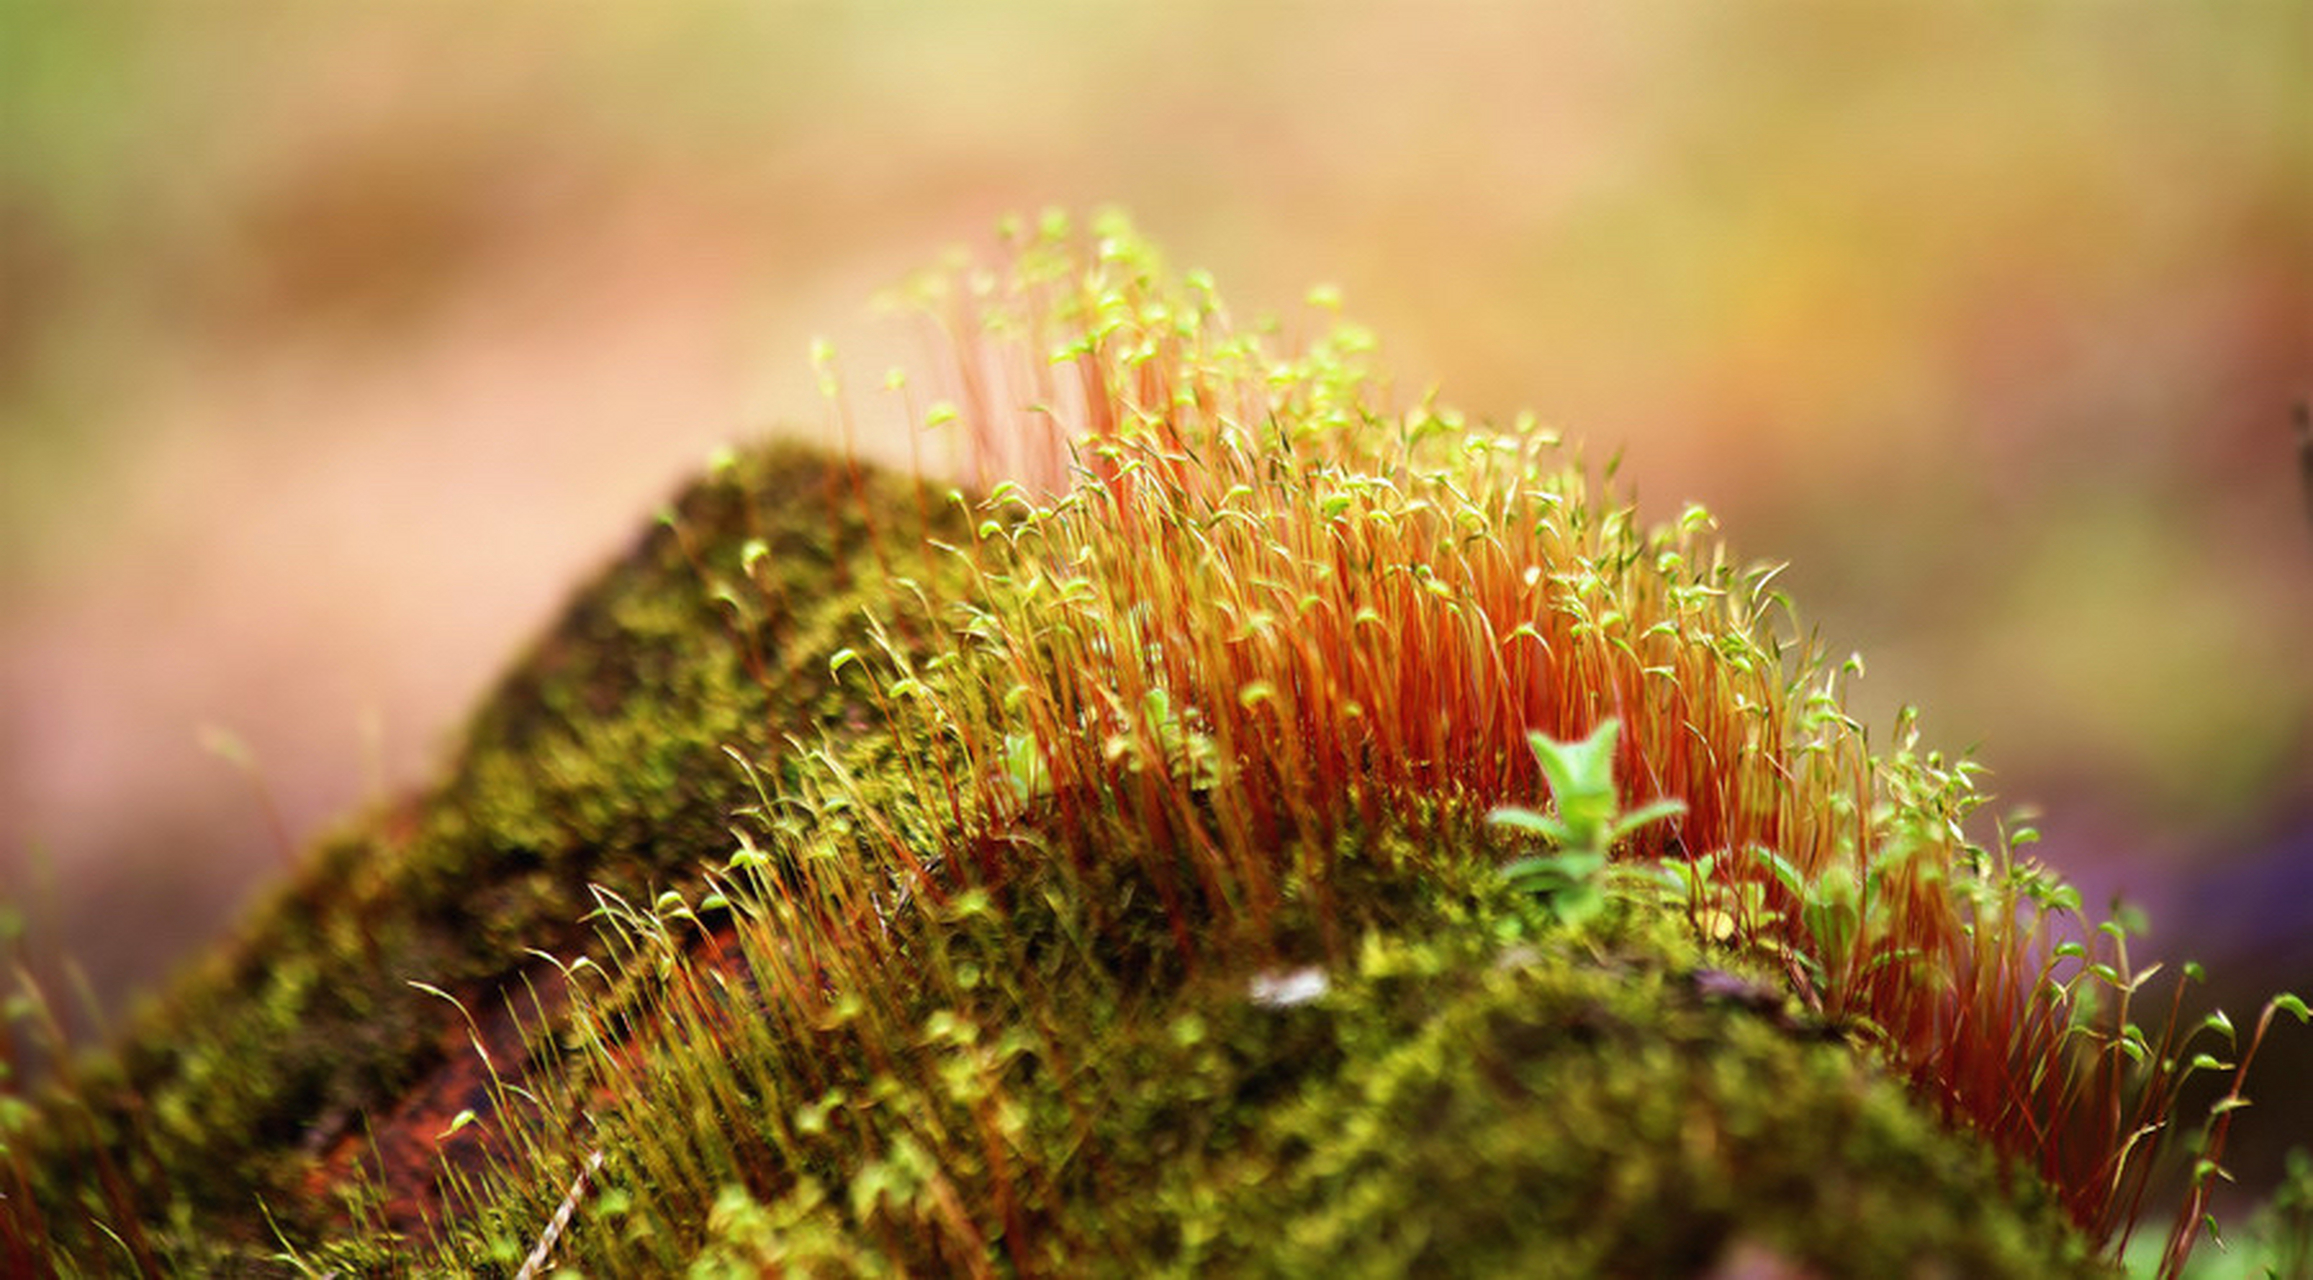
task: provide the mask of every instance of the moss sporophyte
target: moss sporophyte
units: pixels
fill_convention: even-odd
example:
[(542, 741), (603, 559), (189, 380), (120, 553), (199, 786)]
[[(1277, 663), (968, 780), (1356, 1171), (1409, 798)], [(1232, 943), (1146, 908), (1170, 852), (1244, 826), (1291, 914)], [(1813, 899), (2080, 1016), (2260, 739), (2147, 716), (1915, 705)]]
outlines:
[[(1372, 340), (1326, 300), (1307, 343), (1234, 324), (1208, 277), (1170, 272), (1120, 218), (1008, 225), (999, 261), (930, 274), (909, 287), (954, 354), (930, 401), (895, 375), (892, 402), (957, 442), (958, 489), (786, 444), (723, 456), (628, 557), (585, 591), (479, 711), (445, 783), (331, 841), (233, 949), (204, 964), (110, 1054), (74, 1064), (36, 1104), (5, 1111), (10, 1271), (580, 1274), (1701, 1274), (1760, 1265), (1827, 1275), (2093, 1275), (2162, 1195), (2182, 1198), (2158, 1265), (2174, 1274), (2192, 1251), (2257, 1043), (2297, 999), (2277, 996), (2238, 1046), (2229, 1021), (2180, 1019), (2181, 986), (2147, 1017), (2121, 923), (2084, 924), (2077, 895), (2021, 853), (2029, 832), (1971, 832), (1975, 767), (1922, 749), (1908, 714), (1877, 752), (1840, 697), (1853, 672), (1800, 638), (1771, 572), (1731, 560), (1704, 511), (1649, 530), (1548, 431), (1390, 399)], [(2178, 1114), (2184, 1083), (2214, 1071), (2230, 1085), (2205, 1120)], [(848, 433), (856, 409), (827, 353), (821, 373)]]

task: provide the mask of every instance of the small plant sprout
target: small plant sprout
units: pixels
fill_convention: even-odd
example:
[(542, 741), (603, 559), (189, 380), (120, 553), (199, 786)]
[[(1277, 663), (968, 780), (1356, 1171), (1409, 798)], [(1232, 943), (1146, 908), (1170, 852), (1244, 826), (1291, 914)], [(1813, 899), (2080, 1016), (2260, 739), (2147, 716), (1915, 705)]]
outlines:
[(1548, 789), (1555, 813), (1544, 813), (1516, 806), (1498, 806), (1487, 815), (1490, 823), (1543, 837), (1555, 846), (1553, 852), (1514, 859), (1500, 868), (1504, 877), (1514, 886), (1547, 903), (1557, 920), (1573, 926), (1595, 915), (1606, 902), (1601, 876), (1615, 846), (1642, 827), (1683, 814), (1687, 806), (1677, 799), (1659, 799), (1624, 812), (1613, 773), (1620, 721), (1609, 717), (1580, 741), (1558, 741), (1536, 730), (1526, 737)]

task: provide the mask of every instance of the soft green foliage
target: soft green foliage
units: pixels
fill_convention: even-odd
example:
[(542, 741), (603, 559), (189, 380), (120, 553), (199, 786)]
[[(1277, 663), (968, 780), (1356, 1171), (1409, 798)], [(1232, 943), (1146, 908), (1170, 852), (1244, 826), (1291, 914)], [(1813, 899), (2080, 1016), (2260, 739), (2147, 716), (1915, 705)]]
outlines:
[[(2196, 1254), (2183, 1274), (2190, 1280), (2296, 1280), (2313, 1275), (2313, 1152), (2299, 1146), (2288, 1151), (2286, 1177), (2270, 1199), (2236, 1228), (2224, 1231), (2219, 1249), (2206, 1249)], [(2128, 1270), (2135, 1274), (2150, 1274), (2160, 1264), (2161, 1242), (2148, 1237), (2133, 1243), (2128, 1254)]]
[(2289, 1153), (2287, 1180), (2250, 1225), (2248, 1238), (2257, 1242), (2272, 1276), (2285, 1277), (2313, 1275), (2313, 1154), (2299, 1147)]

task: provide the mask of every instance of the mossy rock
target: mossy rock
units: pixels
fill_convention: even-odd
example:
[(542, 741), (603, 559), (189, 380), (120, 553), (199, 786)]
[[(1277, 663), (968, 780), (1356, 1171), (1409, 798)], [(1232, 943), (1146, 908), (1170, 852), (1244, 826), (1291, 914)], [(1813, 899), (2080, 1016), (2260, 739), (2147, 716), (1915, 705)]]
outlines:
[[(953, 972), (1008, 975), (905, 995), (885, 1012), (914, 1020), (901, 1063), (859, 1061), (863, 1037), (823, 1028), (821, 1079), (812, 1096), (699, 1092), (697, 1055), (746, 1051), (665, 995), (574, 997), (549, 953), (636, 975), (648, 947), (586, 918), (599, 901), (694, 900), (732, 852), (734, 815), (763, 801), (764, 780), (735, 763), (787, 738), (841, 742), (872, 762), (890, 725), (874, 698), (835, 672), (868, 604), (905, 619), (910, 589), (955, 572), (926, 542), (968, 536), (949, 495), (785, 444), (721, 461), (634, 550), (589, 588), (484, 705), (442, 784), (325, 842), (302, 876), (108, 1055), (85, 1062), (12, 1138), (11, 1269), (219, 1274), (516, 1268), (569, 1190), (496, 1134), (515, 1126), (476, 1049), (508, 1083), (546, 1097), (581, 1076), (598, 1089), (603, 1059), (573, 1052), (572, 1009), (636, 1011), (629, 1097), (601, 1101), (595, 1148), (607, 1153), (561, 1245), (596, 1271), (744, 1274), (787, 1264), (822, 1273), (2043, 1275), (2094, 1272), (2089, 1248), (2034, 1180), (1926, 1114), (1878, 1062), (1738, 958), (1704, 953), (1681, 916), (1631, 894), (1585, 929), (1550, 929), (1484, 871), (1505, 853), (1485, 826), (1407, 817), (1339, 837), (1369, 855), (1410, 839), (1468, 843), (1467, 875), (1411, 874), (1396, 857), (1354, 856), (1329, 899), (1287, 902), (1265, 941), (1181, 956), (1130, 886), (1061, 873), (913, 914), (897, 930)], [(690, 1171), (709, 1203), (655, 1186), (648, 1162), (622, 1164), (621, 1137), (671, 1129), (741, 1134), (746, 1117), (684, 1114), (685, 1094), (754, 1099), (797, 1144), (804, 1111), (859, 1138), (814, 1153), (740, 1137)], [(774, 934), (693, 916), (672, 949), (707, 971), (759, 975)], [(1071, 943), (1100, 901), (1148, 930), (1141, 944)], [(914, 1123), (971, 1129), (977, 1115), (1002, 1141), (901, 1142)], [(437, 1166), (488, 1192), (481, 1207), (434, 1187)], [(991, 1080), (1002, 1085), (1002, 1118), (982, 1114)], [(1323, 990), (1278, 996), (1279, 972)]]
[[(1876, 750), (1841, 701), (1842, 666), (1800, 636), (1766, 569), (1733, 562), (1700, 510), (1649, 531), (1546, 430), (1475, 425), (1432, 402), (1392, 407), (1362, 331), (1340, 322), (1292, 353), (1231, 327), (1208, 279), (1174, 276), (1116, 219), (1085, 240), (1060, 218), (1013, 230), (1009, 265), (924, 287), (961, 360), (960, 406), (934, 402), (925, 425), (960, 424), (972, 494), (784, 443), (721, 457), (568, 611), (480, 708), (440, 784), (325, 841), (297, 881), (108, 1052), (69, 1062), (37, 1105), (7, 1098), (0, 1268), (12, 1273), (610, 1275), (1361, 1275), (2036, 1276), (2098, 1273), (2174, 1154), (2175, 1100), (2196, 1035), (2141, 1032), (2120, 924), (2060, 946), (2078, 896), (1999, 840), (1970, 842), (1974, 766), (1923, 750), (1908, 719)], [(2199, 1206), (2189, 1195), (2167, 1261), (2189, 1254)]]

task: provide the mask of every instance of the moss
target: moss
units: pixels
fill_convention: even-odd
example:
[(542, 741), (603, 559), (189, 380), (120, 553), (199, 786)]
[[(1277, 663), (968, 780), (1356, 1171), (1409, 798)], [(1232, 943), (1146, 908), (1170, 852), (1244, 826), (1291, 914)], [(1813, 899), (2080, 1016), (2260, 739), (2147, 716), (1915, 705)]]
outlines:
[[(663, 522), (583, 592), (478, 711), (445, 781), (421, 800), (375, 815), (323, 844), (299, 879), (256, 915), (242, 937), (145, 1014), (118, 1053), (89, 1061), (74, 1096), (51, 1099), (51, 1122), (15, 1139), (46, 1219), (68, 1234), (98, 1193), (86, 1180), (91, 1145), (102, 1147), (129, 1172), (145, 1214), (193, 1223), (188, 1255), (212, 1259), (215, 1241), (262, 1249), (273, 1235), (259, 1202), (291, 1233), (320, 1231), (337, 1217), (336, 1197), (312, 1194), (315, 1180), (347, 1178), (352, 1162), (338, 1158), (399, 1094), (465, 1048), (444, 1026), (445, 1005), (408, 985), (423, 980), (486, 1012), (517, 995), (538, 951), (584, 952), (595, 887), (638, 898), (697, 881), (703, 855), (725, 843), (730, 815), (752, 797), (726, 747), (755, 751), (784, 734), (809, 734), (842, 709), (825, 674), (833, 640), (882, 578), (865, 556), (867, 509), (917, 546), (928, 530), (908, 527), (908, 513), (940, 508), (898, 480), (870, 475), (871, 504), (853, 499), (847, 468), (794, 446), (775, 446), (731, 457), (686, 492)], [(795, 603), (794, 618), (733, 616), (737, 585)], [(74, 1251), (99, 1257), (113, 1246), (92, 1234)], [(97, 1221), (119, 1216), (97, 1203)]]
[[(1931, 1117), (1889, 1067), (1957, 985), (1931, 968), (1973, 940), (1943, 873), (1982, 861), (1957, 851), (1966, 775), (1900, 754), (1881, 769), (1804, 659), (1787, 670), (1758, 595), (1695, 530), (1642, 544), (1624, 512), (1593, 512), (1574, 473), (1544, 476), (1540, 437), (1471, 437), (1433, 410), (1393, 423), (1366, 405), (1365, 345), (1346, 330), (1286, 364), (1202, 328), (1218, 311), (1199, 291), (1155, 307), (1146, 342), (1069, 349), (1094, 407), (1149, 418), (1152, 436), (1105, 435), (1076, 488), (1054, 504), (971, 505), (789, 445), (725, 458), (572, 606), (481, 707), (439, 786), (326, 842), (305, 874), (111, 1055), (85, 1064), (8, 1143), (17, 1186), (0, 1219), (63, 1267), (512, 1275), (550, 1221), (583, 1202), (556, 1255), (590, 1273), (719, 1275), (787, 1267), (841, 1274), (1669, 1274), (1784, 1267), (1831, 1275), (2054, 1275), (2095, 1272), (2091, 1244), (2031, 1169)], [(1514, 839), (1480, 818), (1533, 775), (1520, 756), (1526, 727), (1594, 716), (1629, 707), (1637, 777), (1685, 779), (1693, 852), (1649, 833), (1666, 870), (1634, 874), (1578, 925), (1503, 879)], [(1148, 301), (1129, 286), (1070, 316), (1107, 336)], [(1807, 879), (1833, 866), (1872, 875), (1880, 917)], [(1217, 414), (1273, 394), (1274, 450)], [(1065, 278), (1045, 244), (1021, 258), (1037, 297)], [(1901, 998), (1832, 1024), (1811, 1009), (1894, 989)], [(1215, 430), (1187, 441), (1121, 387)], [(1137, 267), (1105, 232), (1094, 284)], [(1696, 942), (1711, 916), (1742, 955)], [(1911, 1020), (1851, 1040), (1884, 1007)], [(1532, 540), (1517, 559), (1489, 520)], [(1166, 369), (1193, 346), (1213, 367)], [(1485, 482), (1462, 493), (1446, 461)]]
[[(1797, 1039), (1751, 1012), (1708, 1005), (1693, 988), (1691, 970), (1652, 950), (1615, 951), (1603, 959), (1546, 954), (1518, 963), (1445, 963), (1418, 948), (1380, 943), (1365, 957), (1364, 972), (1386, 977), (1309, 1016), (1334, 1021), (1322, 1038), (1346, 1046), (1340, 1068), (1265, 1116), (1242, 1152), (1168, 1180), (1163, 1195), (1182, 1206), (1180, 1231), (1211, 1242), (1180, 1253), (1180, 1268), (1288, 1275), (1504, 1274), (1585, 1276), (1701, 1274), (1750, 1245), (1824, 1275), (2046, 1276), (2094, 1271), (2048, 1199), (2014, 1198), (1987, 1154), (1925, 1121), (1900, 1088), (1838, 1045)], [(1233, 1190), (1216, 1203), (1208, 1187)]]
[[(751, 981), (697, 1001), (660, 988), (650, 1021), (668, 1034), (610, 1062), (630, 1101), (600, 1113), (589, 1142), (608, 1154), (595, 1215), (561, 1246), (582, 1271), (745, 1275), (782, 1267), (858, 1275), (963, 1273), (996, 1259), (1025, 1274), (1701, 1274), (1725, 1260), (1764, 1255), (1826, 1275), (2040, 1276), (2101, 1273), (2051, 1197), (2003, 1173), (1989, 1150), (1933, 1122), (1869, 1056), (1777, 994), (1774, 978), (1698, 946), (1682, 912), (1630, 894), (1584, 932), (1555, 927), (1489, 877), (1410, 873), (1406, 829), (1349, 838), (1359, 890), (1339, 900), (1345, 943), (1300, 953), (1327, 976), (1324, 994), (1300, 1004), (1255, 997), (1275, 958), (1219, 954), (1163, 977), (1120, 958), (1084, 916), (1085, 887), (1058, 867), (1001, 906), (973, 898), (896, 917), (892, 970), (870, 981), (874, 996), (806, 1012), (757, 1004), (791, 929), (737, 925)], [(554, 1212), (561, 1188), (534, 1183), (439, 1256), (443, 1270), (489, 1272)], [(1146, 899), (1109, 922), (1106, 937), (1163, 936), (1162, 911)], [(1422, 839), (1487, 845), (1485, 830), (1422, 823)], [(1288, 908), (1280, 936), (1316, 937), (1303, 907)]]
[[(2101, 1274), (2051, 1198), (2006, 1180), (1989, 1152), (1925, 1118), (1901, 1086), (1824, 1028), (1710, 993), (1707, 963), (1676, 914), (1627, 902), (1605, 930), (1507, 946), (1495, 939), (1517, 907), (1402, 880), (1391, 886), (1396, 924), (1364, 934), (1315, 1000), (1281, 1007), (1252, 997), (1247, 971), (1209, 973), (1157, 996), (1131, 996), (1086, 971), (1058, 968), (1034, 985), (1033, 1010), (998, 988), (975, 1008), (932, 993), (909, 1007), (955, 1042), (980, 1049), (1011, 1108), (1023, 1163), (1070, 1171), (1050, 1186), (1012, 1189), (1021, 1235), (987, 1244), (1029, 1272), (1193, 1275), (1697, 1275), (1748, 1250), (1828, 1275), (2040, 1276)], [(906, 1068), (862, 1075), (847, 1110), (882, 1160), (831, 1160), (818, 1175), (755, 1191), (736, 1180), (720, 1188), (695, 1249), (699, 1275), (753, 1274), (757, 1268), (828, 1264), (849, 1275), (957, 1271), (938, 1229), (897, 1229), (929, 1196), (906, 1137), (972, 1123), (972, 1104), (990, 1084), (969, 1074), (928, 1080)], [(998, 1197), (994, 1170), (949, 1156), (936, 1170), (961, 1197), (981, 1206)], [(1062, 1067), (1002, 1033), (1056, 1018), (1077, 1055)]]
[[(1835, 1274), (2042, 1275), (2084, 1269), (2084, 1247), (2040, 1197), (2009, 1195), (1987, 1154), (1930, 1122), (1859, 1055), (1699, 996), (1689, 979), (1704, 960), (1663, 921), (1505, 951), (1496, 922), (1433, 876), (1410, 880), (1373, 855), (1353, 860), (1322, 920), (1306, 901), (1277, 919), (1269, 955), (1310, 958), (1350, 943), (1328, 996), (1280, 1010), (1247, 999), (1247, 958), (1218, 973), (1179, 967), (1147, 889), (1081, 881), (1005, 915), (1001, 932), (962, 927), (933, 939), (947, 967), (1011, 975), (969, 999), (931, 988), (894, 1015), (974, 1027), (1004, 1046), (990, 1068), (1055, 1175), (1021, 1196), (1027, 1268), (1315, 1273), (1647, 1273), (1697, 1269), (1746, 1246)], [(262, 1269), (272, 1230), (321, 1246), (309, 1258), (372, 1273), (408, 1262), (340, 1215), (351, 1170), (328, 1157), (461, 1046), (447, 1007), (406, 985), (420, 978), (486, 1008), (535, 967), (525, 950), (582, 948), (590, 884), (638, 898), (686, 882), (729, 841), (729, 817), (754, 799), (723, 747), (848, 725), (862, 760), (879, 758), (856, 707), (824, 675), (870, 572), (864, 538), (830, 534), (814, 501), (843, 470), (784, 447), (738, 458), (684, 499), (675, 518), (587, 591), (477, 717), (452, 776), (419, 807), (382, 814), (322, 848), (307, 875), (260, 917), (236, 952), (186, 983), (81, 1096), (116, 1158), (137, 1169), (161, 1246), (186, 1268)], [(947, 1268), (960, 1260), (896, 1227), (897, 1205), (923, 1195), (922, 1149), (903, 1140), (923, 1115), (972, 1125), (971, 1082), (918, 1065), (894, 1075), (822, 1042), (812, 1068), (866, 1105), (854, 1145), (795, 1161), (801, 1175), (710, 1171), (711, 1208), (660, 1257), (709, 1275), (806, 1260), (864, 1274)], [(798, 617), (775, 633), (713, 602), (750, 540), (765, 541)], [(497, 1269), (538, 1219), (504, 1207), (459, 1236), (458, 1265)], [(50, 1222), (77, 1196), (74, 1135), (60, 1127), (36, 1138)], [(703, 1151), (735, 1134), (728, 1116), (675, 1109)], [(610, 1259), (642, 1247), (605, 1218), (578, 1243)], [(1140, 903), (1093, 931), (1068, 903)], [(1066, 1057), (999, 1029), (1061, 1027)], [(992, 1197), (993, 1173), (948, 1167), (941, 1176)], [(731, 1145), (768, 1165), (783, 1157), (762, 1137)], [(665, 1062), (638, 1070), (680, 1089), (689, 1070)], [(610, 1180), (625, 1203), (666, 1192)], [(558, 1188), (539, 1186), (534, 1214), (550, 1214)], [(1106, 937), (1096, 956), (1070, 938)], [(657, 1107), (632, 1122), (665, 1126)]]

